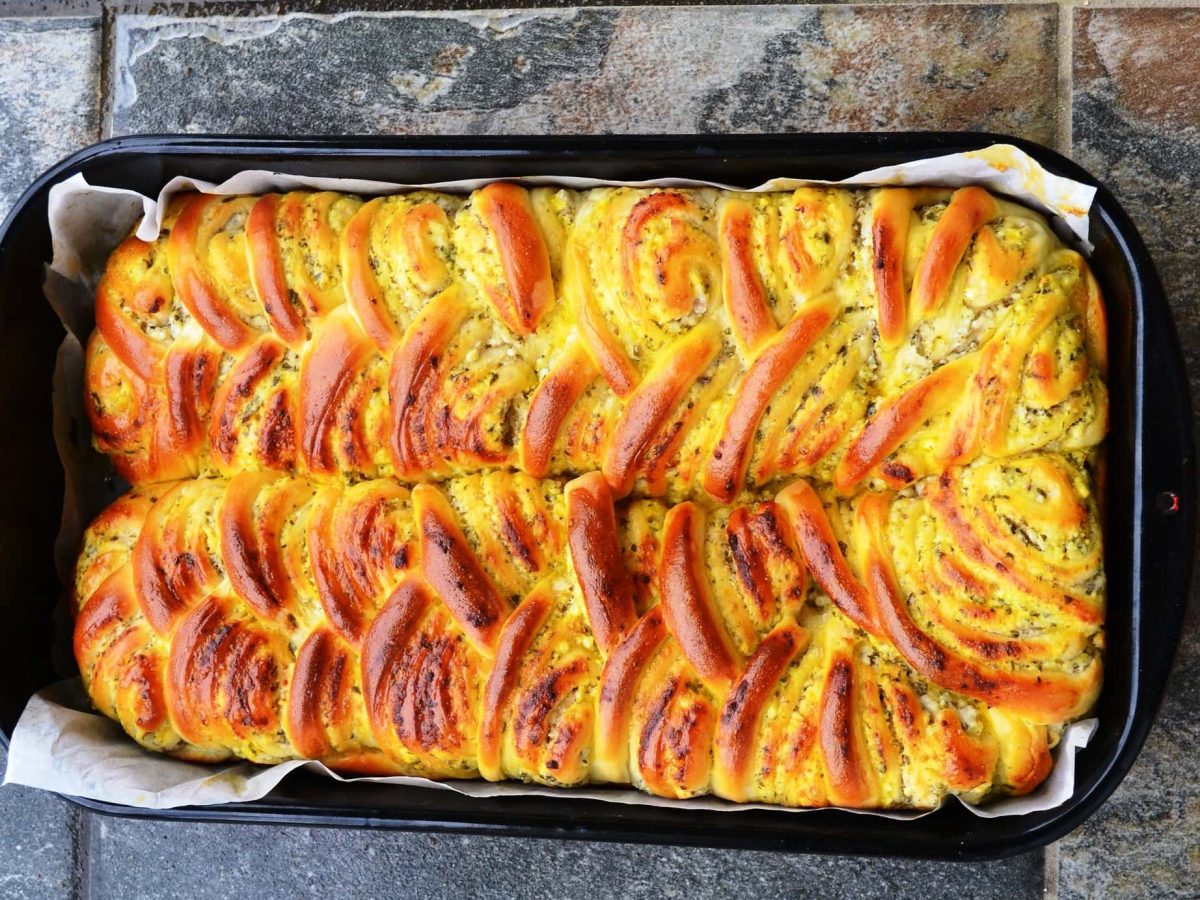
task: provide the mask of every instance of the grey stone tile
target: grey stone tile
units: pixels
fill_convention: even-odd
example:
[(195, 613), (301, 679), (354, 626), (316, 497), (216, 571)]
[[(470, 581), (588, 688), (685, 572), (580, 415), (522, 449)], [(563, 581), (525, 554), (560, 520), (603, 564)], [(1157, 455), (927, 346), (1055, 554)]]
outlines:
[(41, 17), (84, 16), (99, 15), (102, 11), (103, 0), (5, 0), (0, 9), (5, 17)]
[[(0, 166), (0, 217), (5, 214), (30, 180), (62, 156), (98, 139), (98, 112), (99, 20), (95, 18), (0, 19)], [(23, 788), (0, 787), (0, 898), (58, 898), (72, 893), (75, 887), (75, 839), (79, 821), (78, 812), (57, 797)], [(6, 765), (6, 755), (0, 749), (0, 771)]]
[(21, 192), (35, 176), (67, 154), (99, 139), (99, 77), (100, 41), (98, 17), (0, 18), (0, 148), (0, 216), (4, 215)]
[(627, 845), (291, 828), (152, 823), (99, 818), (93, 820), (92, 895), (98, 898), (133, 897), (152, 883), (156, 897), (229, 900), (245, 896), (470, 898), (614, 897), (823, 897), (887, 896), (897, 898), (1031, 898), (1041, 896), (1041, 853), (984, 865), (845, 859)]
[[(1081, 10), (1076, 11), (1074, 125), (1075, 157), (1110, 186), (1139, 227), (1160, 270), (1175, 315), (1190, 374), (1194, 400), (1200, 400), (1200, 281), (1195, 262), (1200, 251), (1200, 211), (1194, 200), (1200, 188), (1200, 106), (1196, 102), (1195, 72), (1200, 64), (1200, 10)], [(1197, 897), (1200, 893), (1200, 730), (1195, 711), (1200, 702), (1200, 593), (1195, 591), (1164, 707), (1138, 762), (1114, 796), (1093, 819), (1061, 843), (1060, 897)]]
[(119, 134), (155, 131), (329, 133), (660, 133), (836, 129), (971, 128), (1005, 131), (1047, 142), (1056, 136), (1057, 12), (1052, 6), (810, 6), (583, 9), (464, 13), (168, 19), (133, 15), (117, 17), (112, 131)]
[[(79, 825), (79, 813), (67, 803), (50, 794), (21, 787), (0, 787), (0, 896), (12, 900), (28, 900), (65, 897), (75, 889), (75, 841)], [(6, 753), (0, 748), (0, 773), (6, 765)]]

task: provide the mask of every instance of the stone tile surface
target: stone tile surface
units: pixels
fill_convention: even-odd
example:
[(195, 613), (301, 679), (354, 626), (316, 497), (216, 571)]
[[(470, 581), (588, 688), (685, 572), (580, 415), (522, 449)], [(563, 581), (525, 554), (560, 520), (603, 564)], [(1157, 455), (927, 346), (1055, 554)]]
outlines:
[(117, 17), (112, 132), (155, 131), (329, 133), (656, 133), (931, 128), (1000, 130), (1051, 143), (1056, 135), (1057, 11), (1051, 6), (901, 6), (848, 7), (808, 6), (531, 10), (518, 12), (170, 19), (144, 16)]
[[(66, 154), (98, 139), (99, 22), (98, 18), (0, 19), (0, 159), (0, 218), (6, 213), (34, 176)], [(65, 897), (77, 891), (75, 845), (80, 819), (77, 810), (52, 795), (19, 787), (4, 787), (0, 789), (0, 897), (16, 900)], [(6, 754), (0, 748), (0, 773), (6, 765)]]
[(100, 41), (99, 18), (91, 17), (0, 19), (0, 148), (0, 216), (5, 215), (13, 202), (35, 176), (67, 154), (99, 139), (99, 61)]
[[(0, 896), (9, 900), (38, 900), (64, 897), (76, 891), (75, 841), (80, 821), (79, 813), (68, 804), (55, 796), (27, 788), (8, 786), (0, 788)], [(0, 748), (0, 773), (6, 765), (6, 753)]]
[(449, 898), (482, 897), (694, 898), (703, 897), (820, 897), (826, 900), (865, 896), (939, 900), (943, 898), (1031, 898), (1041, 896), (1041, 854), (979, 866), (938, 863), (844, 859), (630, 845), (249, 826), (158, 824), (97, 818), (93, 820), (92, 897), (134, 897), (152, 883), (155, 896), (172, 900), (224, 900), (246, 896)]
[[(1194, 200), (1200, 190), (1200, 117), (1195, 76), (1200, 63), (1200, 10), (1080, 10), (1076, 12), (1073, 110), (1076, 159), (1110, 186), (1136, 222), (1160, 270), (1174, 312), (1189, 369), (1194, 400), (1200, 399), (1200, 278), (1195, 263), (1200, 250), (1200, 212)], [(1141, 756), (1122, 786), (1094, 818), (1061, 843), (1060, 897), (1200, 897), (1200, 725), (1195, 712), (1200, 700), (1200, 601), (1195, 590), (1164, 708)]]

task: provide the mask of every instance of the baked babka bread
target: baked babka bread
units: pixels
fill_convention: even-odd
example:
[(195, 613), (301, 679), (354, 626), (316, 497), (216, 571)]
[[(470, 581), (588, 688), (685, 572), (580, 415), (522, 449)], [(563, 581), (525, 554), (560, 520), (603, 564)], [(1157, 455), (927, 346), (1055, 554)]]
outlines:
[(494, 184), (465, 197), (420, 191), (368, 200), (333, 193), (175, 198), (156, 242), (128, 238), (112, 255), (99, 287), (86, 368), (94, 440), (134, 487), (88, 530), (77, 574), (76, 655), (92, 700), (144, 746), (194, 760), (314, 758), (344, 772), (522, 779), (553, 785), (625, 783), (668, 798), (704, 795), (798, 806), (932, 807), (949, 793), (971, 800), (1030, 791), (1046, 777), (1062, 728), (1093, 705), (1102, 676), (1104, 576), (1095, 486), (1107, 421), (1105, 316), (1098, 287), (1081, 256), (1061, 245), (1040, 215), (974, 187), (736, 193), (713, 190), (603, 188), (584, 192)]
[(139, 487), (110, 507), (89, 529), (78, 569), (75, 647), (85, 682), (97, 706), (146, 747), (197, 760), (315, 758), (345, 772), (523, 779), (551, 785), (626, 783), (668, 798), (710, 793), (733, 800), (811, 806), (930, 807), (950, 792), (972, 799), (1027, 791), (1044, 780), (1062, 724), (1088, 710), (1099, 690), (1103, 585), (1100, 531), (1085, 458), (1043, 452), (956, 466), (901, 493), (864, 491), (851, 500), (798, 479), (778, 493), (714, 508), (647, 498), (617, 500), (599, 472), (561, 483), (500, 471), (407, 488), (389, 479), (348, 484), (262, 472)]
[(580, 192), (499, 183), (465, 196), (417, 192), (368, 200), (332, 193), (243, 196), (181, 195), (171, 202), (160, 238), (149, 244), (131, 236), (113, 254), (96, 295), (96, 329), (88, 351), (89, 410), (97, 444), (131, 483), (271, 470), (303, 475), (436, 480), (475, 471), (511, 468), (539, 477), (601, 471), (615, 494), (731, 502), (741, 490), (802, 474), (848, 495), (866, 488), (900, 488), (952, 466), (1039, 449), (1068, 452), (1097, 445), (1107, 428), (1104, 311), (1095, 282), (1080, 255), (1063, 247), (1040, 215), (981, 190), (804, 188), (786, 193), (745, 194), (712, 190), (603, 188)]

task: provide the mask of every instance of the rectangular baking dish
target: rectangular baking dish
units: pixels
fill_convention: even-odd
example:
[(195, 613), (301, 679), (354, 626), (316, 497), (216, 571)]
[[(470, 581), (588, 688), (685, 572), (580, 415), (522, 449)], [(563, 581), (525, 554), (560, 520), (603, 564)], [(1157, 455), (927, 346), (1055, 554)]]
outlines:
[[(81, 806), (103, 813), (147, 818), (394, 828), (425, 831), (681, 844), (784, 851), (975, 859), (1012, 855), (1046, 844), (1075, 828), (1110, 795), (1135, 760), (1162, 699), (1187, 600), (1195, 525), (1195, 470), (1192, 414), (1183, 362), (1164, 292), (1142, 240), (1113, 195), (1101, 186), (1092, 213), (1093, 266), (1109, 306), (1112, 417), (1105, 496), (1109, 593), (1106, 683), (1098, 705), (1099, 731), (1078, 758), (1075, 794), (1059, 809), (1024, 816), (989, 819), (973, 816), (954, 803), (917, 821), (903, 822), (836, 811), (797, 814), (784, 811), (702, 812), (541, 797), (486, 800), (426, 789), (351, 785), (297, 773), (262, 801), (222, 807), (151, 811), (68, 797)], [(985, 133), (906, 133), (898, 134), (819, 134), (730, 137), (278, 138), (151, 136), (113, 139), (82, 150), (42, 175), (19, 200), (0, 230), (0, 620), (0, 738), (5, 745), (27, 699), (38, 689), (74, 671), (57, 602), (62, 592), (51, 561), (63, 498), (62, 474), (51, 437), (50, 379), (62, 329), (40, 294), (43, 270), (51, 255), (46, 212), (49, 186), (78, 172), (93, 184), (127, 188), (153, 195), (176, 174), (218, 182), (241, 169), (262, 168), (298, 174), (369, 178), (411, 183), (490, 176), (577, 175), (619, 179), (689, 177), (750, 186), (770, 176), (838, 178), (879, 166), (1001, 143), (1014, 143), (1052, 172), (1095, 185), (1095, 179), (1063, 156), (1030, 142)]]

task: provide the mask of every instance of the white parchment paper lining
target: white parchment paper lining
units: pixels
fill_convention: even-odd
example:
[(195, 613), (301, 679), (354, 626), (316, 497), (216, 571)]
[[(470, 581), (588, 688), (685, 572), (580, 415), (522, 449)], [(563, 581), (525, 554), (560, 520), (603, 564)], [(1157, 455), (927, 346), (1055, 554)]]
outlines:
[[(475, 781), (441, 782), (407, 776), (343, 778), (316, 761), (294, 761), (268, 767), (239, 762), (220, 766), (189, 763), (147, 752), (130, 740), (116, 723), (93, 712), (78, 678), (49, 687), (31, 698), (13, 733), (4, 781), (107, 802), (154, 809), (243, 802), (262, 798), (293, 770), (304, 768), (341, 781), (407, 785), (480, 797), (543, 796), (584, 798), (617, 803), (724, 811), (785, 808), (764, 804), (737, 804), (710, 797), (673, 801), (618, 787), (548, 788), (520, 783)], [(92, 294), (108, 255), (135, 225), (142, 240), (156, 239), (169, 196), (187, 190), (227, 194), (313, 189), (379, 194), (418, 186), (465, 193), (498, 178), (409, 185), (354, 179), (304, 177), (252, 169), (238, 173), (219, 185), (184, 177), (173, 178), (154, 199), (128, 190), (91, 186), (79, 174), (51, 188), (48, 208), (54, 257), (47, 271), (45, 293), (68, 331), (60, 351), (54, 386), (56, 435), (68, 486), (55, 557), (65, 584), (70, 583), (74, 557), (84, 526), (110, 498), (83, 414), (83, 348), (93, 323)], [(996, 144), (983, 150), (934, 158), (864, 172), (838, 183), (773, 178), (752, 191), (787, 190), (804, 184), (984, 186), (1051, 214), (1061, 235), (1088, 253), (1088, 212), (1096, 189), (1052, 174), (1016, 147)], [(1027, 797), (998, 799), (980, 807), (963, 804), (980, 817), (1018, 815), (1058, 807), (1073, 794), (1076, 751), (1088, 744), (1098, 724), (1094, 718), (1069, 725), (1056, 751), (1056, 763), (1047, 781)], [(578, 189), (605, 185), (729, 187), (721, 184), (676, 179), (636, 182), (545, 176), (518, 179), (526, 185), (549, 184)], [(849, 810), (858, 814), (910, 820), (928, 812)]]

